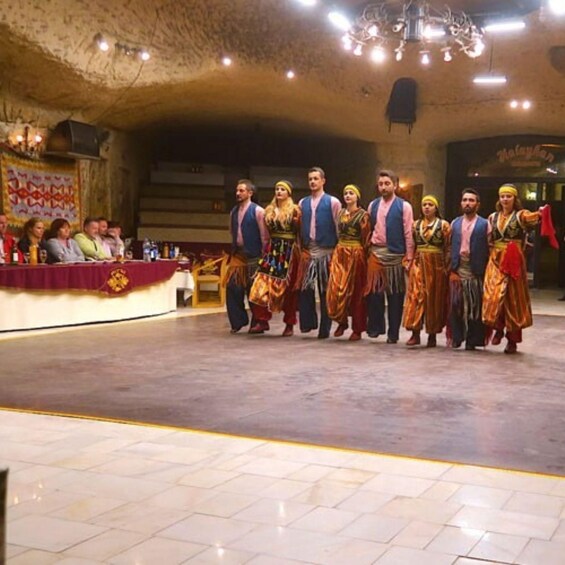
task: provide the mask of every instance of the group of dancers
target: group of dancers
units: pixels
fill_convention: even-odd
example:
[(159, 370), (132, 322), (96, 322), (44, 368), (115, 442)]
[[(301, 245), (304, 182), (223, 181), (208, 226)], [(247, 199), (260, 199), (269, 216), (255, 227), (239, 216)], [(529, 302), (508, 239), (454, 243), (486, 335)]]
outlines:
[[(541, 211), (531, 212), (523, 209), (515, 185), (501, 185), (495, 211), (486, 219), (478, 215), (481, 196), (473, 189), (464, 190), (461, 197), (461, 215), (450, 223), (441, 218), (439, 200), (430, 194), (422, 198), (421, 217), (414, 222), (412, 206), (396, 194), (399, 184), (398, 176), (390, 170), (379, 170), (376, 180), (378, 194), (365, 211), (361, 206), (361, 191), (356, 185), (348, 184), (343, 189), (344, 208), (338, 199), (324, 192), (325, 172), (314, 166), (307, 174), (311, 194), (295, 204), (292, 198), (293, 185), (284, 179), (276, 183), (274, 197), (265, 210), (256, 203), (256, 189), (250, 180), (241, 179), (236, 188), (237, 203), (231, 212), (230, 221), (233, 248), (227, 268), (226, 289), (227, 313), (233, 334), (250, 324), (249, 334), (260, 334), (268, 331), (272, 313), (283, 312), (285, 327), (282, 336), (293, 336), (298, 311), (300, 332), (306, 333), (317, 329), (319, 339), (329, 338), (332, 321), (337, 322), (334, 337), (341, 337), (351, 324), (350, 341), (359, 341), (365, 331), (371, 339), (386, 334), (386, 343), (397, 344), (401, 325), (411, 332), (407, 346), (420, 346), (422, 330), (427, 334), (427, 347), (436, 347), (438, 335), (446, 328), (448, 347), (470, 350), (489, 344), (498, 345), (506, 337), (505, 353), (514, 354), (522, 338), (522, 330), (532, 325), (524, 249), (526, 234), (540, 221)], [(320, 317), (316, 310), (316, 290), (320, 301)], [(251, 320), (244, 305), (248, 296)]]

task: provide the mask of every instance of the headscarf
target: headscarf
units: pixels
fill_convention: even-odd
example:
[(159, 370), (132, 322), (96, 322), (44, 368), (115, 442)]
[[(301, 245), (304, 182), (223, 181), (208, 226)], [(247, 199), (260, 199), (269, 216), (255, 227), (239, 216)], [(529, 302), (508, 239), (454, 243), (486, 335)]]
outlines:
[(423, 205), (426, 202), (431, 202), (439, 211), (439, 203), (438, 199), (435, 196), (431, 195), (427, 195), (423, 197), (421, 202), (422, 202)]
[(514, 197), (518, 197), (518, 192), (516, 187), (512, 184), (504, 184), (500, 187), (498, 192), (499, 196), (503, 194), (510, 194), (514, 196)]
[(289, 181), (283, 180), (281, 180), (277, 182), (276, 181), (275, 188), (280, 187), (284, 188), (289, 194), (290, 195), (292, 195), (292, 191), (293, 189), (292, 185)]
[(361, 199), (361, 194), (360, 190), (356, 185), (352, 184), (348, 184), (344, 187), (343, 192), (344, 195), (347, 190), (350, 190), (355, 193), (355, 194), (360, 201)]

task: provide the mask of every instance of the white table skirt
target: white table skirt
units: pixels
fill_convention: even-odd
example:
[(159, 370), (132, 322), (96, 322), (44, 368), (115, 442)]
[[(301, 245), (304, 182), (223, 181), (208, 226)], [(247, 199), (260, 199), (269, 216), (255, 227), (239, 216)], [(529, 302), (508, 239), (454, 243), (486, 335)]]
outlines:
[(176, 310), (176, 280), (174, 275), (171, 279), (145, 287), (136, 289), (122, 296), (110, 297), (101, 293), (81, 291), (27, 291), (0, 289), (0, 332), (32, 329), (124, 320), (165, 314)]

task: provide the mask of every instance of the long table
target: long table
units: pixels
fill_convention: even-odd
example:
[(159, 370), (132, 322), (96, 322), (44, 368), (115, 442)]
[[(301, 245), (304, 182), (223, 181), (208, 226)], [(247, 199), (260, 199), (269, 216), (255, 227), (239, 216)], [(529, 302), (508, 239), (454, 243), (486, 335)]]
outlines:
[(177, 261), (159, 261), (148, 264), (137, 260), (122, 263), (106, 262), (46, 265), (5, 265), (0, 267), (0, 332), (53, 327), (131, 319), (168, 313), (176, 309), (176, 284), (173, 276), (177, 268)]

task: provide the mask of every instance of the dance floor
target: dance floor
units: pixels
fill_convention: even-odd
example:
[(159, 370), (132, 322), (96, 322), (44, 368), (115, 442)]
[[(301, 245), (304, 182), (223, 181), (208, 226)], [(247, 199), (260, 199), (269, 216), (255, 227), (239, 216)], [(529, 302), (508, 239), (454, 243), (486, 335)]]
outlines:
[(93, 327), (0, 341), (0, 407), (175, 426), (183, 428), (224, 432), (242, 436), (334, 446), (421, 458), (565, 475), (565, 389), (563, 317), (536, 315), (534, 328), (525, 331), (525, 342), (516, 356), (504, 355), (500, 346), (473, 352), (445, 349), (443, 335), (436, 349), (410, 349), (400, 343), (388, 346), (382, 338), (351, 343), (345, 338), (318, 340), (314, 333), (282, 339), (282, 322), (277, 319), (268, 335), (251, 336), (245, 333), (230, 335), (224, 313)]

